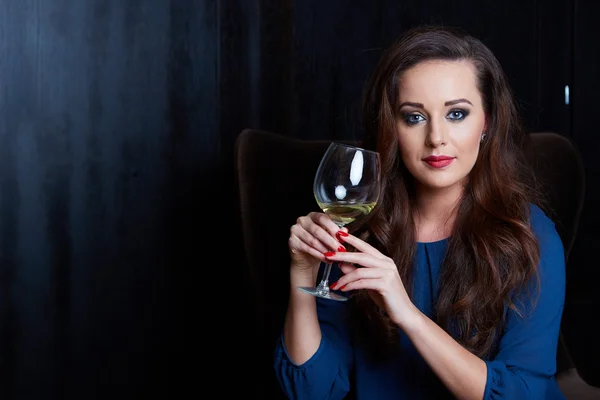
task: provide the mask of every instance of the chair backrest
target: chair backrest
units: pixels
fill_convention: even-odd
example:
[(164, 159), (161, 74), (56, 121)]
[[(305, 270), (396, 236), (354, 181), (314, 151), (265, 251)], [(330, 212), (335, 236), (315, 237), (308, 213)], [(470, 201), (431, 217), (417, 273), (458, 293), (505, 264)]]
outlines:
[(268, 132), (247, 129), (241, 133), (235, 143), (235, 166), (241, 214), (241, 225), (253, 299), (256, 307), (255, 314), (257, 318), (252, 346), (255, 352), (253, 379), (255, 398), (285, 399), (276, 381), (272, 365), (272, 356), (275, 342), (281, 331), (289, 294), (289, 255), (287, 249), (289, 230), (299, 216), (318, 209), (312, 190), (313, 179), (319, 162), (330, 142), (307, 142)]
[[(287, 249), (289, 230), (299, 216), (318, 209), (312, 190), (314, 176), (321, 158), (329, 145), (329, 141), (303, 141), (268, 132), (247, 129), (240, 134), (236, 142), (236, 166), (241, 215), (242, 229), (247, 262), (259, 310), (259, 317), (264, 317), (264, 321), (277, 331), (284, 313), (289, 292), (288, 280), (289, 255)], [(270, 335), (278, 335), (274, 331), (270, 331)]]
[[(569, 267), (569, 256), (577, 235), (577, 231), (585, 195), (585, 173), (583, 161), (580, 152), (571, 140), (558, 134), (550, 132), (531, 133), (531, 145), (526, 154), (544, 193), (548, 208), (545, 210), (555, 223), (556, 228), (564, 245), (567, 268)], [(557, 376), (576, 367), (569, 351), (564, 337), (561, 332), (557, 354)]]
[[(262, 348), (260, 356), (266, 356), (269, 367), (272, 346), (280, 331), (285, 313), (289, 291), (288, 278), (289, 256), (287, 248), (290, 227), (295, 223), (296, 218), (309, 212), (319, 210), (312, 192), (313, 179), (320, 161), (330, 142), (326, 140), (305, 141), (266, 131), (246, 129), (237, 138), (235, 151), (236, 168), (245, 252), (256, 301), (258, 316), (257, 326)], [(531, 146), (527, 151), (527, 156), (546, 195), (551, 210), (547, 210), (554, 220), (568, 256), (575, 237), (584, 197), (584, 178), (583, 165), (578, 151), (569, 139), (555, 133), (542, 132), (531, 134)], [(568, 367), (570, 362), (568, 354), (559, 355), (559, 371)]]
[(554, 221), (558, 232), (564, 244), (567, 261), (576, 237), (585, 195), (585, 178), (584, 165), (580, 152), (571, 140), (556, 133), (548, 132), (531, 133), (531, 146), (526, 150), (526, 155), (544, 192), (548, 205), (551, 209), (546, 210)]

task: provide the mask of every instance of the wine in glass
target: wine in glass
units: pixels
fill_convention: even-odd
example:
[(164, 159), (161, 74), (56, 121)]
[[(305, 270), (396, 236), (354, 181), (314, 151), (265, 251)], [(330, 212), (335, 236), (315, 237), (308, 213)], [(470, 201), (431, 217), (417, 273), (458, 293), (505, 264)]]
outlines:
[[(335, 142), (330, 144), (320, 163), (314, 179), (313, 190), (316, 201), (319, 207), (341, 228), (369, 214), (378, 202), (380, 193), (381, 165), (379, 153), (350, 145)], [(327, 262), (320, 283), (315, 287), (297, 287), (304, 292), (319, 297), (340, 301), (346, 301), (347, 297), (331, 292), (328, 281), (332, 264)]]

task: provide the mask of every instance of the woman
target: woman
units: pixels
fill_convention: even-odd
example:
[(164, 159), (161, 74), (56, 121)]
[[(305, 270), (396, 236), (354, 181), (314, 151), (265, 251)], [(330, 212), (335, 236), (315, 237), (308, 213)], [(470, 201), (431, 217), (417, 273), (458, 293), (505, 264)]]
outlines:
[[(554, 379), (559, 328), (564, 304), (565, 276), (563, 247), (553, 223), (538, 206), (534, 183), (523, 159), (522, 149), (526, 137), (519, 123), (515, 102), (501, 67), (489, 49), (473, 37), (445, 28), (425, 28), (409, 31), (382, 56), (364, 92), (365, 147), (378, 151), (382, 157), (383, 197), (363, 226), (340, 231), (326, 215), (314, 212), (297, 219), (289, 237), (291, 293), (284, 328), (275, 353), (275, 370), (283, 390), (292, 399), (340, 399), (350, 392), (358, 399), (418, 398), (505, 399), (564, 399)], [(350, 296), (348, 303), (315, 298), (294, 288), (314, 285), (319, 264), (328, 261), (341, 265), (332, 271), (332, 288)]]

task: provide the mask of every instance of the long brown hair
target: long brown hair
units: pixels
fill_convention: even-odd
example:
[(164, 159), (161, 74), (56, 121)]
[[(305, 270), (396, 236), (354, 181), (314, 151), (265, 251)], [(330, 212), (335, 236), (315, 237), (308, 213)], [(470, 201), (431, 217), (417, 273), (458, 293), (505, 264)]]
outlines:
[[(427, 26), (410, 30), (384, 53), (366, 85), (363, 100), (363, 121), (365, 129), (365, 146), (381, 153), (383, 176), (382, 189), (383, 197), (365, 225), (357, 228), (357, 233), (394, 260), (407, 289), (411, 295), (413, 258), (416, 250), (415, 224), (413, 219), (414, 179), (404, 166), (400, 156), (396, 128), (400, 78), (403, 72), (421, 62), (429, 60), (468, 60), (475, 66), (478, 85), (487, 119), (486, 135), (460, 203), (439, 279), (439, 294), (435, 310), (437, 323), (453, 335), (457, 341), (476, 355), (485, 356), (491, 352), (504, 322), (505, 306), (519, 311), (511, 300), (511, 295), (529, 286), (533, 277), (537, 283), (538, 244), (529, 222), (530, 205), (538, 201), (534, 180), (522, 153), (527, 137), (520, 120), (514, 97), (498, 60), (482, 42), (457, 29)], [(397, 329), (375, 305), (365, 292), (357, 292), (352, 301), (361, 322), (362, 333), (367, 335), (369, 343), (389, 355), (389, 344), (398, 338)], [(392, 340), (378, 340), (384, 337)]]

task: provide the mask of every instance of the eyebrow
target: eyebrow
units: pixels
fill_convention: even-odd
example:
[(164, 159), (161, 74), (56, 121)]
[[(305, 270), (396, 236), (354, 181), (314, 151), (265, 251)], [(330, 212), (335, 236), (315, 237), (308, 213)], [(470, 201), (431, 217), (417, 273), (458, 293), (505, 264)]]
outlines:
[[(467, 103), (471, 105), (473, 105), (470, 101), (464, 98), (460, 98), (460, 99), (451, 100), (444, 103), (445, 106), (450, 106), (455, 105), (461, 103)], [(424, 109), (424, 105), (422, 103), (408, 102), (404, 102), (399, 105), (399, 109), (400, 109), (406, 106), (410, 106), (416, 108)]]
[(460, 98), (460, 99), (453, 100), (445, 102), (445, 106), (449, 106), (454, 105), (461, 103), (467, 103), (471, 105), (473, 105), (470, 101), (464, 98)]

